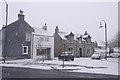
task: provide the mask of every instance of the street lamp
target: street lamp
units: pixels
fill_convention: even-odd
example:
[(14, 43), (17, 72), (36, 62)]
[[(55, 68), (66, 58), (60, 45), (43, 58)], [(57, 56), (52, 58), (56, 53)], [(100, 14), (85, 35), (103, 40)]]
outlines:
[(4, 1), (6, 5), (6, 26), (7, 26), (8, 14), (8, 2), (7, 4), (6, 0), (4, 0)]
[(64, 43), (64, 47), (63, 58), (63, 66), (62, 67), (64, 68), (65, 56), (65, 39), (64, 41), (63, 45)]
[[(5, 64), (6, 52), (6, 28), (4, 28), (4, 62)], [(8, 5), (6, 1), (4, 0), (4, 1), (6, 5), (6, 27), (7, 27), (8, 15)]]
[[(105, 21), (106, 20), (102, 20), (101, 19), (99, 28), (105, 27), (105, 47), (106, 51), (105, 58), (107, 61), (107, 25)], [(104, 26), (103, 27), (102, 22), (104, 22)]]

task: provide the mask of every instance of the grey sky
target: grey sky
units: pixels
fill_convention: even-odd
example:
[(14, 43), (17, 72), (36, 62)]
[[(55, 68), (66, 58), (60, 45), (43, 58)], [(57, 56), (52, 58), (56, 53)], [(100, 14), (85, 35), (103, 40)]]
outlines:
[[(20, 9), (24, 11), (25, 17), (25, 19), (31, 26), (36, 27), (42, 27), (41, 23), (42, 24), (47, 23), (48, 29), (52, 32), (54, 32), (55, 26), (58, 25), (60, 30), (60, 31), (71, 32), (71, 31), (75, 33), (82, 34), (85, 32), (83, 31), (88, 31), (88, 32), (92, 37), (92, 39), (98, 41), (99, 43), (104, 40), (104, 28), (102, 29), (99, 28), (100, 20), (105, 20), (107, 24), (108, 32), (108, 38), (109, 40), (113, 38), (118, 30), (118, 6), (117, 2), (8, 2), (9, 6), (9, 13), (8, 24), (16, 20), (18, 12)], [(2, 21), (0, 24), (1, 28), (4, 23), (5, 25), (5, 5), (6, 4), (2, 3), (2, 8), (0, 8), (2, 12)], [(104, 26), (104, 23), (103, 24)]]

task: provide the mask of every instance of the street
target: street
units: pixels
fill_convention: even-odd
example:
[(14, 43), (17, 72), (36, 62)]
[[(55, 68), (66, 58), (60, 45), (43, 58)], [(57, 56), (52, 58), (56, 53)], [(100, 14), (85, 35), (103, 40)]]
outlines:
[(80, 73), (74, 72), (67, 72), (63, 70), (42, 70), (38, 69), (40, 70), (36, 69), (24, 68), (8, 67), (2, 67), (2, 78), (116, 78), (117, 80), (118, 76), (109, 75), (101, 74), (96, 74), (86, 73), (82, 73), (78, 72)]

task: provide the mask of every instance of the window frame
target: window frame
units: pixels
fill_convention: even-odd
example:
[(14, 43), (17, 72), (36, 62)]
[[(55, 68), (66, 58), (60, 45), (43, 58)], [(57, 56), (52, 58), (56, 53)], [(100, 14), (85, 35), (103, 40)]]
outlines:
[[(28, 53), (28, 46), (23, 46), (23, 47), (22, 51), (23, 55), (27, 55)], [(24, 51), (24, 47), (26, 47), (26, 54)]]

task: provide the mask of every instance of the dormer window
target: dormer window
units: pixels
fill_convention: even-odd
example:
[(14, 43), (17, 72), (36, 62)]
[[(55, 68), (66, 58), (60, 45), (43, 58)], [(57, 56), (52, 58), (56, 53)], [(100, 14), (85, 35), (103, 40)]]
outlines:
[(73, 42), (74, 40), (74, 34), (71, 32), (70, 34), (65, 36), (69, 41), (69, 42)]

